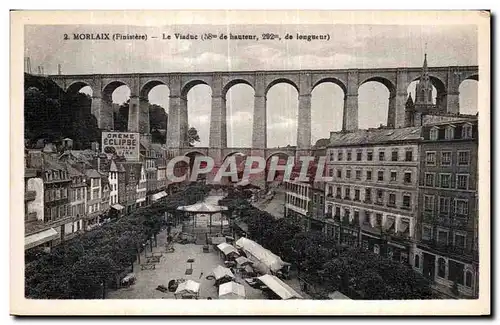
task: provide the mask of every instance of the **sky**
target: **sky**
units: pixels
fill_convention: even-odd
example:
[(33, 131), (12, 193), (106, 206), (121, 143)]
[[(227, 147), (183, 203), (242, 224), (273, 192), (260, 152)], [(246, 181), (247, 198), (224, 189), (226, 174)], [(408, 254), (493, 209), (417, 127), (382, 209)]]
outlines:
[[(184, 25), (156, 27), (105, 25), (42, 25), (25, 27), (25, 57), (29, 57), (33, 73), (40, 64), (46, 74), (57, 74), (59, 63), (63, 74), (74, 74), (221, 71), (326, 69), (420, 67), (427, 51), (429, 66), (478, 65), (477, 28), (471, 25), (430, 26), (404, 25), (333, 25)], [(295, 145), (297, 132), (298, 93), (291, 85), (280, 83), (271, 88), (267, 97), (267, 147)], [(331, 131), (339, 131), (342, 125), (343, 91), (334, 83), (323, 83), (314, 89), (312, 95), (312, 145), (320, 138), (328, 138)], [(246, 85), (235, 85), (227, 93), (228, 147), (250, 147), (252, 136), (253, 89)], [(389, 93), (385, 86), (376, 82), (368, 82), (359, 87), (359, 128), (377, 127), (387, 123), (387, 112)], [(197, 85), (188, 92), (188, 124), (198, 129), (201, 141), (197, 146), (208, 146), (211, 102), (211, 88), (205, 85)], [(220, 34), (254, 34), (261, 38), (261, 33), (275, 33), (281, 35), (282, 40), (214, 40), (210, 41), (194, 40), (175, 40), (175, 33), (198, 35), (205, 33)], [(71, 41), (73, 33), (135, 33), (148, 35), (148, 41), (127, 40), (119, 41)], [(477, 113), (477, 81), (464, 81), (460, 88), (460, 113), (471, 114)], [(149, 103), (161, 105), (168, 112), (168, 86), (156, 86), (149, 94)], [(297, 33), (304, 35), (330, 35), (330, 41), (283, 40), (286, 33), (296, 37)], [(126, 101), (130, 93), (128, 87), (122, 86), (113, 92), (113, 102), (120, 103)], [(408, 87), (408, 93), (414, 92), (415, 82)], [(163, 34), (172, 36), (172, 40), (163, 40)], [(80, 90), (87, 93), (92, 92), (88, 88)], [(64, 40), (64, 34), (68, 34), (70, 40)]]

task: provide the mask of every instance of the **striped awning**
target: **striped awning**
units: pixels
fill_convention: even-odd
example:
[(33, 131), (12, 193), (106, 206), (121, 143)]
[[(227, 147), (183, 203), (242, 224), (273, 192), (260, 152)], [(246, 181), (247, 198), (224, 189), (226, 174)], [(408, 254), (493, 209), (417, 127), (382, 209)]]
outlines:
[(156, 201), (162, 198), (167, 196), (167, 193), (165, 191), (161, 191), (161, 192), (156, 193), (152, 195), (152, 200), (155, 201)]
[(111, 207), (117, 210), (120, 211), (124, 209), (124, 206), (123, 206), (119, 204), (116, 204)]
[(45, 230), (25, 237), (25, 250), (35, 247), (55, 239), (59, 238), (59, 234), (55, 229), (51, 228)]

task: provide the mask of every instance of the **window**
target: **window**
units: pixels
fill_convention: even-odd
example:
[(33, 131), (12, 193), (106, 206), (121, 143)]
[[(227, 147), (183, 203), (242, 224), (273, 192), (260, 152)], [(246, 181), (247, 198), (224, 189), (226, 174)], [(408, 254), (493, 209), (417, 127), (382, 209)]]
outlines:
[(351, 170), (349, 169), (347, 170), (346, 171), (346, 178), (349, 179), (351, 178)]
[(457, 184), (456, 182), (457, 189), (468, 189), (469, 177), (469, 175), (467, 174), (458, 174), (457, 177)]
[(391, 171), (390, 174), (390, 180), (392, 181), (396, 181), (397, 179), (397, 172), (395, 171)]
[(445, 130), (445, 139), (448, 140), (454, 139), (454, 129), (456, 129), (452, 126), (448, 126)]
[(357, 180), (361, 180), (361, 170), (356, 170), (355, 172), (356, 176), (355, 175), (356, 179)]
[(375, 222), (375, 227), (380, 227), (382, 224), (382, 215), (381, 213), (377, 213), (376, 215)]
[(393, 258), (394, 253), (392, 248), (391, 246), (387, 246), (386, 249), (388, 259), (392, 260)]
[(366, 179), (367, 181), (371, 181), (372, 179), (372, 171), (366, 171)]
[(414, 267), (416, 268), (420, 268), (420, 255), (416, 254), (415, 253), (414, 260)]
[(425, 173), (425, 186), (434, 187), (434, 174), (432, 173)]
[(430, 136), (429, 134), (430, 140), (437, 140), (438, 138), (438, 128), (432, 128), (430, 131)]
[(438, 259), (438, 276), (442, 278), (445, 278), (446, 268), (446, 261), (442, 257)]
[(398, 161), (398, 152), (397, 150), (393, 150), (391, 154), (391, 160), (394, 161)]
[(350, 188), (345, 188), (345, 195), (344, 199), (346, 199), (350, 200)]
[(434, 211), (434, 196), (428, 195), (424, 195), (424, 210), (427, 211)]
[(410, 208), (411, 202), (411, 195), (407, 194), (404, 194), (403, 197), (403, 208)]
[(371, 202), (371, 189), (367, 188), (366, 190), (365, 188), (365, 202), (369, 202), (367, 203)]
[(378, 244), (374, 244), (374, 253), (376, 254), (380, 254), (380, 248)]
[(461, 166), (469, 165), (469, 151), (458, 151), (458, 165), (463, 165)]
[(337, 193), (336, 194), (337, 198), (340, 198), (341, 196), (341, 187), (337, 187), (337, 192), (336, 190)]
[(341, 179), (342, 177), (342, 170), (341, 169), (337, 169), (337, 178)]
[(352, 154), (350, 150), (348, 150), (347, 153), (347, 161), (351, 161), (352, 157)]
[(373, 159), (373, 150), (372, 152), (371, 150), (367, 152), (367, 161), (372, 161)]
[(441, 152), (441, 165), (446, 166), (452, 165), (451, 164), (451, 152), (447, 151), (445, 152)]
[(450, 198), (448, 197), (440, 197), (439, 200), (439, 213), (442, 214), (448, 215), (450, 210)]
[(377, 203), (383, 204), (383, 190), (377, 190)]
[(451, 175), (449, 174), (440, 174), (440, 187), (445, 188), (450, 188), (451, 184)]
[(426, 152), (426, 165), (435, 165), (436, 163), (436, 153), (434, 152)]
[(462, 126), (462, 138), (464, 139), (468, 139), (472, 138), (472, 125), (467, 123)]
[(389, 200), (388, 205), (393, 206), (397, 205), (396, 204), (396, 194), (392, 193), (390, 193), (389, 196)]
[(385, 159), (385, 152), (383, 151), (379, 151), (379, 161), (384, 161)]
[(335, 216), (340, 217), (340, 207), (336, 206), (338, 207), (335, 207)]
[(437, 235), (438, 237), (437, 239), (438, 243), (442, 244), (443, 245), (447, 245), (448, 243), (448, 231), (444, 230), (438, 229)]
[(382, 171), (378, 171), (378, 178), (377, 176), (378, 181), (383, 181), (384, 179), (384, 172)]
[(340, 150), (338, 152), (338, 161), (342, 161), (343, 159), (343, 152), (344, 151)]
[(449, 263), (449, 275), (448, 280), (455, 282), (457, 282), (457, 284), (463, 285), (464, 283), (464, 264), (450, 260)]
[(334, 155), (332, 151), (330, 151), (329, 155), (329, 159), (330, 161), (334, 161)]
[(361, 161), (362, 159), (362, 151), (357, 151), (356, 155), (356, 159), (357, 161)]
[(468, 270), (467, 269), (465, 276), (465, 286), (468, 287), (472, 287), (472, 272)]
[(405, 152), (405, 161), (409, 162), (413, 161), (413, 150), (411, 149), (407, 149)]
[(359, 201), (360, 199), (360, 191), (359, 189), (355, 189), (355, 193), (354, 200)]
[(428, 226), (423, 226), (422, 229), (422, 239), (425, 240), (431, 240), (432, 238), (432, 227)]
[(468, 200), (464, 199), (455, 199), (455, 214), (464, 216), (468, 215)]
[(454, 246), (458, 248), (464, 249), (466, 245), (466, 236), (462, 233), (455, 233), (454, 236), (455, 234), (454, 242)]
[(412, 181), (412, 172), (407, 171), (407, 172), (404, 173), (404, 181), (406, 184), (410, 184)]

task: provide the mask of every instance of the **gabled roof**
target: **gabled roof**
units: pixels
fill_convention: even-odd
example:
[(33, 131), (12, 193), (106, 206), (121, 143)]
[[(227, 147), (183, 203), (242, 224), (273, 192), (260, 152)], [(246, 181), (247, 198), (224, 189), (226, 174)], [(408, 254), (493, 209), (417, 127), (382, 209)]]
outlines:
[(77, 169), (72, 166), (69, 164), (67, 164), (68, 175), (69, 173), (70, 177), (77, 176), (83, 176), (84, 174)]
[(101, 178), (102, 176), (97, 170), (93, 169), (88, 169), (85, 171), (85, 175), (90, 178)]
[(372, 144), (392, 142), (418, 141), (421, 137), (421, 127), (407, 127), (409, 128), (387, 129), (376, 129), (360, 130), (353, 132), (332, 132), (330, 135), (330, 146), (340, 146), (357, 145)]

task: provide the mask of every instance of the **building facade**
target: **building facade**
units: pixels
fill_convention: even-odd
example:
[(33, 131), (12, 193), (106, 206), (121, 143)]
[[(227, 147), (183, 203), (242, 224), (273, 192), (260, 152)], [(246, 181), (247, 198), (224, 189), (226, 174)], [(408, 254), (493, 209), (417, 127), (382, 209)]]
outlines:
[(424, 126), (423, 131), (423, 138), (420, 155), (419, 200), (418, 208), (419, 226), (417, 231), (419, 242), (415, 250), (414, 259), (414, 269), (431, 279), (445, 292), (454, 295), (477, 296), (478, 262), (478, 237), (477, 176), (478, 140), (477, 121), (463, 120)]
[(100, 223), (102, 199), (101, 174), (94, 169), (90, 168), (85, 171), (86, 181), (88, 185), (87, 188), (87, 214), (84, 225), (85, 230), (90, 230), (99, 225)]
[(67, 224), (65, 227), (65, 237), (73, 236), (85, 230), (83, 225), (86, 214), (87, 198), (87, 187), (85, 175), (81, 172), (68, 164), (67, 168), (71, 178), (70, 195), (70, 203), (71, 215), (74, 220), (71, 224)]
[(413, 128), (360, 130), (352, 133), (331, 132), (330, 146), (327, 152), (329, 176), (333, 178), (325, 186), (326, 198), (325, 212), (327, 219), (326, 234), (333, 237), (340, 243), (356, 246), (360, 244), (364, 248), (392, 259), (408, 263), (411, 250), (415, 238), (418, 168), (418, 142), (421, 130), (418, 126)]

